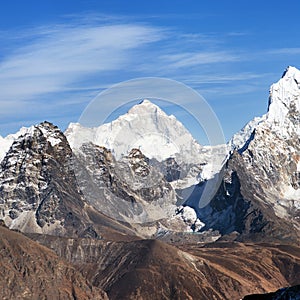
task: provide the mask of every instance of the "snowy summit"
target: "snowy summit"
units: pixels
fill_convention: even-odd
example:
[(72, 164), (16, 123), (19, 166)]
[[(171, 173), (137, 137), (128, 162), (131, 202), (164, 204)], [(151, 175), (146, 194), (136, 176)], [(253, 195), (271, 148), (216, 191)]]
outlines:
[(201, 147), (196, 141), (185, 127), (172, 115), (168, 115), (156, 105), (148, 100), (145, 100), (134, 106), (125, 114), (113, 121), (94, 128), (88, 128), (84, 127), (78, 123), (71, 123), (65, 134), (72, 148), (76, 150), (84, 143), (91, 142), (97, 145), (106, 147), (112, 151), (117, 159), (128, 154), (132, 148), (140, 149), (148, 158), (155, 158), (160, 161), (170, 157), (177, 157), (179, 161), (189, 162), (194, 161), (201, 151)]

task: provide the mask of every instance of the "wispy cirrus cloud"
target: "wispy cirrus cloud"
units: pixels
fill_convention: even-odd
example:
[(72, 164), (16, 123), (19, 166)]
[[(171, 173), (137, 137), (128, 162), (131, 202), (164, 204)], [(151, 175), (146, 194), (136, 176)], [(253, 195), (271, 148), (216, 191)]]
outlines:
[[(56, 106), (58, 101), (53, 95), (75, 92), (74, 96), (78, 96), (78, 91), (82, 92), (91, 90), (102, 89), (107, 85), (119, 81), (118, 74), (129, 72), (134, 77), (160, 75), (162, 69), (164, 76), (174, 75), (174, 70), (179, 71), (194, 66), (214, 64), (224, 62), (233, 62), (240, 58), (236, 55), (223, 50), (207, 49), (216, 46), (215, 38), (205, 34), (197, 34), (181, 33), (178, 39), (178, 33), (173, 30), (142, 23), (127, 22), (124, 18), (113, 18), (94, 15), (89, 18), (79, 18), (75, 16), (68, 16), (65, 24), (52, 24), (10, 33), (2, 32), (0, 36), (0, 44), (8, 44), (6, 51), (2, 51), (0, 57), (0, 105), (6, 108), (2, 110), (1, 116), (13, 110), (17, 107), (23, 107), (26, 100), (33, 104), (35, 99), (39, 106), (43, 106), (41, 100), (48, 94), (47, 101)], [(185, 50), (185, 43), (191, 45), (195, 43), (203, 49), (196, 52)], [(105, 21), (101, 24), (100, 19)], [(174, 49), (178, 49), (177, 53)]]
[(2, 92), (2, 97), (9, 98), (16, 96), (23, 98), (29, 98), (41, 94), (54, 92), (58, 92), (86, 75), (98, 72), (103, 72), (119, 70), (126, 66), (132, 62), (132, 55), (130, 51), (150, 43), (156, 42), (163, 38), (163, 31), (155, 28), (146, 26), (125, 24), (125, 25), (81, 26), (59, 26), (52, 28), (43, 28), (36, 30), (30, 38), (24, 40), (24, 44), (5, 56), (0, 63), (0, 88)]
[(259, 73), (261, 74), (256, 73), (243, 72), (239, 73), (231, 74), (226, 73), (220, 74), (219, 73), (214, 75), (212, 74), (205, 74), (187, 76), (181, 80), (184, 81), (188, 84), (192, 85), (205, 84), (227, 84), (231, 82), (246, 81), (250, 81), (254, 79), (260, 79), (272, 75), (269, 73)]
[(237, 61), (241, 59), (239, 56), (226, 51), (215, 51), (190, 52), (175, 54), (171, 54), (160, 56), (161, 60), (167, 61), (170, 68), (185, 68), (200, 65), (220, 63)]
[(196, 87), (202, 84), (201, 89), (207, 91), (211, 89), (217, 90), (215, 85), (221, 83), (227, 84), (237, 80), (244, 81), (258, 79), (259, 75), (237, 71), (233, 74), (227, 66), (246, 60), (248, 56), (236, 51), (231, 47), (224, 45), (221, 38), (214, 33), (193, 33), (176, 31), (176, 28), (170, 28), (143, 23), (124, 17), (93, 15), (80, 17), (76, 16), (68, 16), (59, 24), (51, 24), (33, 28), (28, 28), (12, 32), (0, 32), (0, 46), (5, 45), (0, 51), (0, 108), (1, 128), (23, 123), (19, 120), (26, 120), (23, 124), (30, 124), (40, 119), (63, 120), (65, 126), (68, 121), (76, 121), (85, 105), (96, 96), (97, 92), (108, 87), (112, 84), (137, 77), (158, 76), (176, 79)]
[(285, 55), (299, 55), (300, 53), (300, 48), (297, 48), (292, 47), (288, 48), (281, 48), (269, 50), (267, 52), (268, 54)]

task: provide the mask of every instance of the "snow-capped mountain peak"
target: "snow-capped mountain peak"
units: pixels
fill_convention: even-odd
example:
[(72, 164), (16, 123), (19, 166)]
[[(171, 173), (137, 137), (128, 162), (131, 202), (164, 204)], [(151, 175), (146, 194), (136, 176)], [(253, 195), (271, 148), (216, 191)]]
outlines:
[(284, 72), (282, 78), (271, 86), (269, 99), (268, 112), (261, 117), (257, 117), (252, 120), (239, 132), (234, 135), (230, 142), (232, 149), (240, 149), (245, 148), (250, 141), (252, 136), (256, 130), (264, 130), (266, 129), (272, 132), (281, 138), (288, 139), (294, 136), (300, 136), (300, 72), (297, 68), (289, 66)]
[(167, 114), (158, 106), (153, 103), (149, 100), (148, 99), (144, 99), (143, 101), (129, 109), (128, 114), (157, 114), (168, 117), (167, 116)]
[(300, 101), (300, 71), (294, 67), (288, 67), (279, 81), (271, 86), (270, 92), (270, 96), (269, 105), (267, 116), (267, 122), (270, 126), (274, 130), (284, 137), (288, 137), (293, 133), (300, 134), (299, 128)]
[(58, 127), (57, 127), (50, 123), (45, 121), (45, 122), (42, 123), (34, 127), (37, 129), (41, 130), (41, 131), (46, 139), (53, 147), (57, 145), (62, 142), (61, 136), (61, 132)]
[(127, 155), (133, 148), (139, 149), (149, 158), (155, 158), (160, 161), (170, 157), (177, 157), (179, 160), (187, 162), (195, 162), (195, 158), (198, 157), (201, 150), (200, 146), (180, 121), (173, 116), (168, 115), (156, 105), (146, 99), (134, 106), (125, 114), (110, 123), (107, 123), (95, 128), (86, 128), (78, 124), (70, 124), (69, 128), (66, 130), (65, 134), (72, 148), (76, 151), (84, 142), (91, 142), (97, 145), (106, 147), (112, 151), (117, 159)]
[(13, 143), (17, 138), (33, 131), (34, 127), (35, 126), (30, 126), (32, 127), (23, 127), (17, 132), (13, 134), (8, 135), (5, 137), (4, 138), (0, 136), (0, 163), (4, 157), (9, 149)]
[(28, 127), (22, 127), (17, 133), (8, 135), (4, 138), (0, 136), (0, 162), (2, 161), (8, 151), (15, 141), (25, 136), (33, 136), (36, 132), (38, 130), (43, 134), (47, 141), (53, 146), (57, 145), (62, 141), (59, 137), (59, 128), (50, 123), (45, 121), (45, 122), (35, 125)]
[(288, 67), (279, 81), (271, 86), (270, 92), (268, 112), (260, 118), (256, 118), (248, 123), (240, 133), (235, 135), (232, 140), (233, 149), (239, 150), (239, 151), (248, 171), (251, 170), (251, 173), (255, 180), (263, 182), (266, 195), (263, 201), (271, 201), (276, 215), (282, 218), (290, 219), (292, 211), (295, 216), (299, 213), (300, 189), (299, 156), (300, 150), (299, 146), (300, 126), (300, 71), (293, 67)]

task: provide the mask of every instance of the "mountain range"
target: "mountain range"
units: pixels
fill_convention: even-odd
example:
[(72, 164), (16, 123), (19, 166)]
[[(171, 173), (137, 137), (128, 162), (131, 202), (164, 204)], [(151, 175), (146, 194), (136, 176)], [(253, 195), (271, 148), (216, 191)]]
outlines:
[[(85, 279), (90, 291), (82, 298), (66, 291), (66, 299), (93, 299), (94, 287), (100, 298), (121, 299), (238, 299), (252, 293), (272, 292), (284, 286), (300, 284), (297, 276), (300, 267), (300, 71), (293, 67), (288, 67), (279, 81), (271, 86), (267, 113), (251, 121), (225, 145), (201, 146), (174, 116), (169, 116), (149, 100), (144, 100), (114, 121), (94, 128), (87, 128), (77, 123), (71, 123), (64, 133), (56, 126), (46, 121), (0, 139), (0, 217), (3, 223), (1, 236), (5, 249), (14, 243), (43, 244), (56, 260), (66, 260), (64, 268), (74, 268), (75, 275)], [(13, 272), (17, 274), (19, 269), (7, 260), (4, 268), (15, 268)], [(10, 295), (25, 295), (25, 289), (14, 291), (12, 286)], [(43, 268), (49, 277), (56, 270)], [(9, 275), (4, 276), (1, 285), (5, 285)], [(17, 251), (12, 257), (21, 260)], [(65, 285), (72, 289), (66, 276)], [(25, 270), (31, 263), (25, 262)]]

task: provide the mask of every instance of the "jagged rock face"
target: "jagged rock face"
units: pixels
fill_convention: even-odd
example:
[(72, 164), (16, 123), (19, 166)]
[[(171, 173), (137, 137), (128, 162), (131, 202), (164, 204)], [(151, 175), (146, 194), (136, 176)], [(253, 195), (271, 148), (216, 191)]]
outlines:
[(117, 162), (111, 152), (105, 148), (97, 146), (91, 143), (86, 143), (81, 146), (80, 151), (76, 152), (77, 160), (77, 164), (75, 170), (79, 185), (87, 201), (97, 209), (105, 214), (118, 220), (142, 223), (165, 218), (170, 213), (175, 211), (175, 207), (176, 199), (175, 192), (171, 185), (165, 180), (163, 175), (155, 168), (149, 165), (149, 159), (144, 156), (140, 150), (133, 148), (130, 154)]
[(165, 162), (165, 177), (168, 182), (171, 182), (180, 179), (180, 178), (182, 171), (180, 167), (174, 158), (168, 158)]
[(214, 198), (209, 205), (199, 211), (199, 218), (207, 225), (201, 230), (206, 230), (210, 228), (220, 231), (221, 235), (233, 232), (239, 233), (238, 240), (245, 240), (257, 241), (261, 240), (270, 241), (274, 240), (297, 241), (299, 235), (297, 230), (292, 223), (287, 220), (278, 217), (270, 203), (267, 202), (265, 189), (258, 180), (249, 180), (249, 178), (253, 178), (252, 171), (247, 168), (247, 164), (241, 154), (235, 152), (231, 157), (226, 167), (223, 181), (219, 190)]
[[(300, 220), (300, 176), (299, 172), (300, 150), (300, 92), (299, 85), (300, 71), (290, 67), (279, 81), (271, 87), (268, 113), (258, 120), (245, 127), (246, 131), (250, 128), (251, 132), (242, 133), (247, 134), (248, 138), (245, 143), (236, 148), (226, 166), (223, 184), (216, 196), (208, 206), (200, 212), (200, 217), (207, 225), (219, 230), (223, 233), (235, 231), (245, 234), (261, 233), (262, 236), (272, 238), (295, 239), (299, 236)], [(239, 139), (235, 137), (234, 142)]]
[(277, 84), (272, 85), (270, 93), (269, 109), (264, 121), (257, 125), (257, 126), (247, 143), (247, 147), (244, 151), (240, 151), (245, 164), (245, 170), (251, 179), (252, 185), (256, 185), (256, 191), (253, 190), (253, 197), (259, 200), (265, 204), (272, 206), (277, 217), (285, 219), (294, 224), (296, 228), (300, 229), (300, 163), (300, 100), (300, 73), (296, 68), (289, 67)]
[(252, 174), (252, 178), (261, 186), (263, 193), (261, 200), (272, 205), (277, 216), (288, 219), (300, 228), (300, 142), (300, 72), (296, 68), (289, 67), (279, 82), (271, 86), (269, 106), (265, 121), (261, 122), (256, 128), (251, 138), (248, 142), (248, 147), (242, 152), (242, 156), (247, 165), (248, 172)]
[(0, 298), (4, 300), (13, 299), (31, 299), (35, 300), (42, 299), (99, 299), (109, 299), (104, 291), (97, 287), (93, 286), (72, 266), (57, 256), (54, 252), (24, 236), (21, 234), (0, 226), (0, 266), (1, 270), (0, 285)]
[(139, 176), (144, 177), (148, 176), (150, 173), (149, 159), (138, 149), (134, 149), (136, 148), (132, 149), (128, 155), (128, 159), (130, 167), (135, 174)]
[(60, 130), (56, 127), (49, 123), (45, 122), (37, 126), (33, 127), (31, 131), (15, 140), (1, 164), (0, 181), (1, 217), (9, 227), (24, 231), (49, 233), (54, 234), (77, 234), (84, 231), (88, 219), (84, 212), (84, 205), (83, 197), (78, 187), (72, 166), (73, 162), (72, 155), (72, 151), (69, 146), (66, 139)]
[(292, 217), (291, 221), (296, 223), (300, 221), (300, 174), (298, 168), (299, 157), (300, 153), (299, 138), (282, 139), (273, 131), (268, 128), (261, 127), (256, 129), (254, 137), (247, 149), (241, 154), (246, 164), (247, 172), (261, 188), (261, 201), (272, 204), (275, 212), (278, 217), (289, 219)]
[[(193, 164), (188, 164), (184, 163), (178, 164), (174, 156), (160, 162), (155, 159), (151, 159), (150, 162), (151, 166), (155, 167), (156, 168), (163, 174), (165, 179), (169, 182), (176, 182), (187, 177), (189, 172), (191, 172), (191, 169), (196, 166)], [(195, 177), (200, 171), (201, 173), (201, 171), (200, 167), (194, 175)]]

